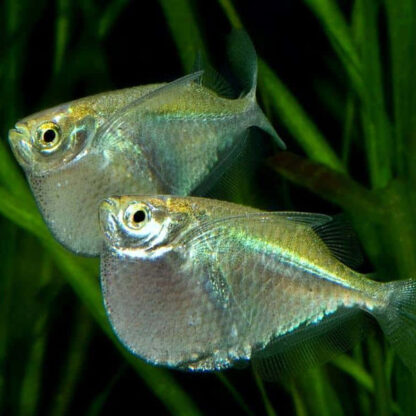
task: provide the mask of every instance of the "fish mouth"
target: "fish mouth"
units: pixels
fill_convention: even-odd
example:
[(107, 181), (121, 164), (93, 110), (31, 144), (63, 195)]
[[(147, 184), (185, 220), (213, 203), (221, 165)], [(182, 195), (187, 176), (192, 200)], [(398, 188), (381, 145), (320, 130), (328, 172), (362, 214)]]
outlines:
[(25, 125), (21, 123), (17, 123), (14, 129), (10, 129), (9, 132), (8, 137), (11, 148), (16, 158), (20, 165), (26, 169), (29, 169), (32, 159), (32, 147), (30, 143), (30, 134), (28, 129)]
[(118, 201), (113, 198), (106, 198), (100, 203), (98, 216), (101, 230), (106, 242), (110, 246), (119, 246), (118, 228), (117, 213), (119, 206)]

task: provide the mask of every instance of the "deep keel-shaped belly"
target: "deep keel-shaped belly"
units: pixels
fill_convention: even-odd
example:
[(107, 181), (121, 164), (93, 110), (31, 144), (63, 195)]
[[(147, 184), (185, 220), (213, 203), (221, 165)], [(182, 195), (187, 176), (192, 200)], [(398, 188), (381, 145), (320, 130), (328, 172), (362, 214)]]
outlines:
[[(101, 282), (108, 316), (119, 338), (128, 349), (148, 361), (173, 367), (196, 368), (209, 361), (213, 367), (205, 369), (224, 368), (230, 366), (232, 361), (242, 356), (244, 352), (236, 349), (235, 340), (239, 331), (234, 327), (236, 319), (232, 309), (221, 308), (213, 301), (206, 287), (205, 276), (201, 275), (193, 278), (182, 274), (180, 264), (176, 262), (177, 258), (174, 254), (163, 260), (139, 262), (121, 258), (114, 253), (106, 252), (101, 261)], [(248, 359), (250, 350), (245, 352)]]
[(101, 200), (109, 196), (121, 193), (131, 194), (140, 191), (145, 193), (160, 189), (154, 182), (150, 171), (146, 169), (145, 165), (140, 169), (138, 177), (129, 172), (129, 161), (114, 159), (108, 162), (113, 168), (107, 167), (101, 155), (91, 155), (76, 164), (56, 172), (52, 172), (41, 176), (28, 176), (32, 190), (45, 221), (55, 238), (66, 247), (78, 254), (93, 256), (99, 255), (103, 242), (99, 227), (98, 216), (98, 207)]
[(363, 334), (363, 312), (368, 312), (375, 318), (406, 364), (414, 369), (416, 341), (416, 283), (412, 281), (381, 283), (372, 281), (345, 264), (356, 260), (351, 239), (344, 240), (343, 227), (326, 215), (289, 212), (267, 213), (229, 203), (192, 197), (156, 196), (125, 196), (105, 200), (100, 208), (101, 224), (106, 243), (101, 260), (101, 277), (106, 309), (113, 327), (122, 342), (134, 353), (152, 363), (185, 369), (203, 371), (221, 369), (251, 359), (263, 378), (273, 380), (283, 373), (287, 375), (329, 359), (337, 352), (349, 349)]

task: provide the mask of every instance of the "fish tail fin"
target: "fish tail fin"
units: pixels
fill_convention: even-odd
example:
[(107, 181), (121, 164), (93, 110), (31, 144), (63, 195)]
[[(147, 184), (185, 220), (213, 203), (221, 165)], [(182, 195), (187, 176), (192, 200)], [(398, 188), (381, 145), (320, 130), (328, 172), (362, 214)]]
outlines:
[(253, 44), (247, 33), (241, 29), (233, 29), (227, 40), (227, 51), (230, 64), (242, 87), (243, 93), (246, 97), (252, 101), (255, 101), (257, 82), (257, 55)]
[(381, 294), (387, 301), (386, 306), (373, 312), (383, 331), (403, 362), (407, 365), (412, 372), (416, 374), (416, 280), (407, 280), (386, 283), (381, 286)]

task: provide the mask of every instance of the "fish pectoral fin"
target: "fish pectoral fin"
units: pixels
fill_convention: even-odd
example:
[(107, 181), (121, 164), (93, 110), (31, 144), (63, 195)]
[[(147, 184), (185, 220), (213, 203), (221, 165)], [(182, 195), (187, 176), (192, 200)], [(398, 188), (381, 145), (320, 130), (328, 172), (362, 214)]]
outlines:
[(315, 323), (307, 323), (287, 335), (279, 337), (272, 341), (262, 350), (253, 355), (252, 362), (254, 370), (266, 381), (275, 381), (289, 378), (314, 366), (321, 364), (330, 360), (337, 354), (352, 348), (365, 334), (365, 329), (374, 322), (368, 315), (356, 309), (343, 308)]
[[(263, 238), (266, 232), (271, 241), (278, 237), (270, 233), (274, 227), (278, 227), (284, 225), (287, 220), (306, 225), (317, 224), (322, 224), (332, 219), (327, 215), (290, 212), (254, 212), (250, 211), (242, 214), (220, 217), (221, 218), (209, 219), (200, 223), (195, 227), (188, 230), (177, 239), (182, 244), (195, 249), (199, 246), (203, 246), (206, 250), (207, 243), (217, 241), (220, 236), (225, 244), (228, 238), (233, 238), (230, 233), (230, 230), (247, 233), (253, 236), (259, 235)], [(212, 244), (216, 249), (220, 249), (218, 245)]]
[(326, 215), (320, 214), (293, 212), (248, 212), (237, 215), (207, 220), (201, 223), (196, 227), (189, 230), (179, 237), (180, 243), (196, 249), (199, 245), (206, 247), (206, 242), (222, 239), (225, 245), (232, 237), (232, 233), (236, 235), (242, 233), (261, 240), (266, 240), (272, 243), (278, 243), (279, 235), (279, 227), (286, 226), (288, 221), (303, 225), (313, 231), (334, 257), (348, 266), (355, 267), (361, 264), (362, 254), (358, 240), (350, 225), (343, 221)]
[(214, 301), (219, 308), (230, 310), (228, 311), (234, 310), (238, 313), (239, 317), (245, 321), (250, 325), (251, 321), (244, 311), (244, 310), (238, 298), (236, 297), (232, 287), (227, 279), (227, 275), (223, 272), (220, 261), (214, 255), (212, 260), (206, 268), (202, 269), (198, 269), (198, 261), (192, 262), (195, 268), (191, 274), (204, 275), (207, 279), (207, 288), (213, 301)]
[[(100, 128), (96, 136), (102, 140), (106, 137), (116, 140), (119, 139), (124, 141), (136, 137), (140, 120), (139, 114), (144, 110), (149, 111), (159, 106), (163, 102), (164, 105), (177, 99), (178, 95), (182, 93), (182, 89), (202, 77), (204, 71), (198, 71), (175, 80), (169, 83), (151, 91), (130, 103), (113, 114)], [(118, 129), (122, 129), (122, 134), (118, 134)]]
[(237, 215), (225, 216), (220, 218), (210, 219), (199, 224), (193, 229), (189, 230), (180, 237), (182, 244), (196, 244), (199, 242), (204, 242), (220, 235), (222, 230), (226, 232), (230, 227), (254, 233), (259, 232), (258, 228), (265, 224), (270, 232), (270, 225), (278, 226), (284, 224), (284, 221), (290, 221), (307, 226), (313, 227), (324, 224), (331, 221), (332, 217), (322, 214), (295, 212), (248, 212)]
[[(150, 102), (156, 100), (162, 96), (164, 103), (169, 102), (169, 98), (173, 100), (177, 99), (177, 92), (182, 88), (199, 79), (203, 76), (204, 71), (202, 70), (184, 76), (158, 88), (153, 90), (130, 103), (119, 111), (122, 114), (130, 111), (134, 111), (143, 104), (145, 104), (147, 110), (152, 103)], [(117, 117), (117, 112), (114, 116)]]

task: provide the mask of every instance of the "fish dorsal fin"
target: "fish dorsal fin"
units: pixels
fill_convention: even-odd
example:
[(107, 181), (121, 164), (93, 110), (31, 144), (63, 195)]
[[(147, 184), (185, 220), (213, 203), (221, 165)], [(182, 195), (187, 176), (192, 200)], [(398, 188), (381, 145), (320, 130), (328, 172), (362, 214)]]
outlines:
[(232, 67), (233, 71), (240, 81), (244, 93), (253, 95), (254, 98), (257, 82), (257, 57), (255, 49), (248, 34), (243, 29), (233, 29), (227, 40), (227, 52), (231, 67)]
[(265, 381), (275, 381), (292, 377), (314, 366), (327, 362), (339, 353), (351, 349), (362, 337), (372, 322), (371, 318), (359, 310), (355, 309), (342, 308), (318, 322), (305, 324), (288, 334), (277, 338), (271, 342), (262, 350), (253, 355), (252, 363), (254, 368)]
[(236, 92), (223, 76), (209, 65), (208, 64), (204, 70), (204, 74), (202, 77), (202, 85), (207, 88), (215, 92), (222, 97), (231, 99), (236, 98)]
[(330, 217), (329, 221), (322, 224), (315, 224), (312, 228), (330, 250), (335, 257), (349, 267), (356, 268), (360, 266), (363, 262), (363, 256), (360, 244), (356, 234), (351, 225), (340, 216)]
[[(176, 99), (182, 88), (187, 86), (191, 83), (201, 78), (204, 71), (199, 71), (180, 78), (153, 90), (128, 104), (124, 107), (114, 113), (100, 128), (96, 136), (105, 141), (105, 137), (110, 137), (115, 140), (119, 139), (125, 141), (126, 136), (135, 136), (137, 132), (137, 122), (138, 118), (137, 113), (141, 111), (145, 108), (147, 112), (154, 107), (160, 105), (160, 99), (162, 98), (165, 104)], [(117, 132), (119, 128), (123, 131), (121, 133)]]
[(226, 98), (233, 99), (237, 97), (237, 94), (235, 90), (222, 74), (215, 70), (206, 60), (201, 53), (198, 53), (195, 60), (193, 68), (194, 72), (203, 71), (203, 75), (200, 79), (200, 84), (207, 88), (216, 93), (220, 96)]

